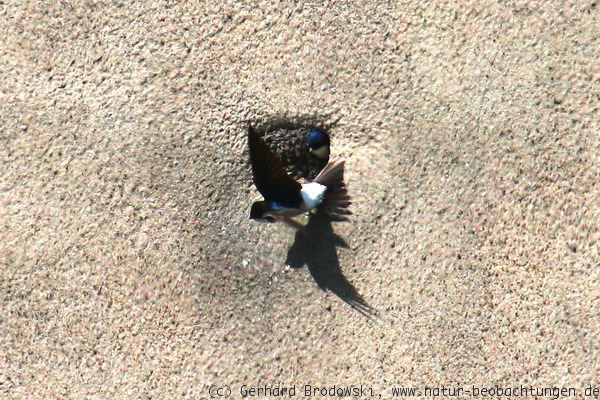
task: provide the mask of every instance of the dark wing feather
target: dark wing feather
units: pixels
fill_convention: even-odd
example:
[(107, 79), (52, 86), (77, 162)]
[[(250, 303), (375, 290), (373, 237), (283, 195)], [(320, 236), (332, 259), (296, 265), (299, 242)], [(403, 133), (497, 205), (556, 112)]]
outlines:
[(250, 158), (253, 175), (253, 181), (258, 190), (265, 199), (274, 199), (284, 197), (288, 197), (291, 195), (295, 197), (299, 195), (302, 186), (295, 180), (289, 176), (276, 156), (263, 141), (253, 127), (249, 125), (248, 136), (248, 141), (250, 152)]

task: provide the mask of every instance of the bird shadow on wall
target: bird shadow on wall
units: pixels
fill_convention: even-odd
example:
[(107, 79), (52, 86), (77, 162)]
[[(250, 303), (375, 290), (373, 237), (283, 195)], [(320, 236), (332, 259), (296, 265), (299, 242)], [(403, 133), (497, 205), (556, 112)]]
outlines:
[(296, 232), (294, 242), (288, 251), (286, 263), (293, 268), (300, 268), (306, 265), (311, 275), (320, 289), (331, 292), (364, 316), (371, 318), (377, 314), (376, 310), (367, 303), (342, 273), (337, 252), (337, 247), (350, 248), (343, 238), (334, 233), (331, 219), (320, 210), (314, 214), (310, 214), (308, 223)]

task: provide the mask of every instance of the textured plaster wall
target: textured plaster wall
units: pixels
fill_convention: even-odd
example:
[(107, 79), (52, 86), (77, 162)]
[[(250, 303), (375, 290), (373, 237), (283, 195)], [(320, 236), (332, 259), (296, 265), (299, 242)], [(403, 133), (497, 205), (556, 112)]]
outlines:
[[(0, 1), (0, 391), (3, 398), (207, 398), (208, 384), (230, 384), (235, 393), (241, 384), (369, 384), (386, 399), (391, 385), (516, 384), (584, 387), (600, 377), (600, 155), (598, 6), (595, 1), (491, 1), (305, 2), (94, 2)], [(249, 204), (259, 196), (251, 184), (245, 141), (246, 121), (265, 123), (280, 118), (332, 124), (333, 158), (345, 159), (355, 215), (352, 223), (320, 227), (324, 238), (315, 251), (311, 244), (295, 244), (314, 251), (303, 269), (284, 266), (295, 257), (293, 230), (248, 221)], [(378, 313), (369, 319), (348, 304)]]

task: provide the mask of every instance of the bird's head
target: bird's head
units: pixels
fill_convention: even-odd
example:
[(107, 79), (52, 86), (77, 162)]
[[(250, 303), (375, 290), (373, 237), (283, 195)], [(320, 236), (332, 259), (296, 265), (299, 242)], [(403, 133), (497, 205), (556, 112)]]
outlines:
[(250, 212), (250, 218), (259, 222), (263, 222), (270, 223), (275, 222), (275, 218), (267, 213), (269, 209), (264, 201), (257, 201), (252, 204)]
[(323, 159), (328, 159), (330, 151), (330, 139), (328, 135), (319, 129), (315, 129), (310, 131), (307, 137), (307, 142), (310, 152), (317, 157)]

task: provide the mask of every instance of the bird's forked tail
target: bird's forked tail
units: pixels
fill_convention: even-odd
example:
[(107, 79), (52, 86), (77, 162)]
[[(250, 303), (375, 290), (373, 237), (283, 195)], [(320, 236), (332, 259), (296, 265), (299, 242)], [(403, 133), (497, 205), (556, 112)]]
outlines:
[(323, 201), (318, 207), (330, 216), (333, 221), (349, 221), (348, 215), (353, 213), (347, 208), (352, 204), (349, 197), (344, 179), (344, 161), (333, 161), (328, 163), (324, 169), (318, 174), (314, 181), (327, 187)]

